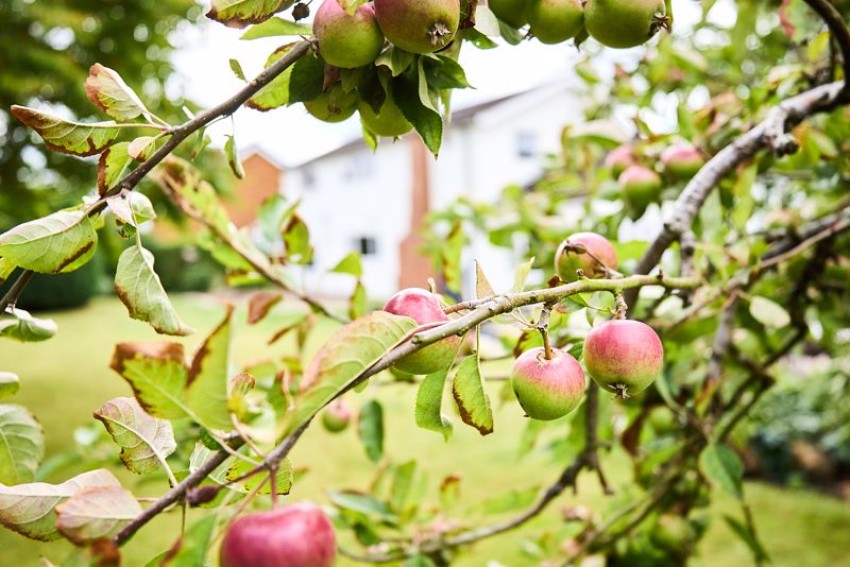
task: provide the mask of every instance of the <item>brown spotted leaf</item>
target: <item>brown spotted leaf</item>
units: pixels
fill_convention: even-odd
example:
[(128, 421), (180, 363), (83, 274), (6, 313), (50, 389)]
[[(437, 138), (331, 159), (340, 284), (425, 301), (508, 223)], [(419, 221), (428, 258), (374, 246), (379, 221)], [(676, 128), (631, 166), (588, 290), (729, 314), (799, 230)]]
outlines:
[(178, 343), (159, 342), (161, 343), (120, 343), (116, 345), (110, 367), (125, 379), (131, 386), (139, 403), (150, 415), (166, 419), (180, 419), (191, 415), (191, 411), (185, 403), (185, 391), (188, 373), (184, 358), (183, 345)]
[(61, 484), (56, 485), (40, 482), (10, 486), (0, 485), (0, 524), (16, 532), (32, 539), (47, 541), (58, 539), (60, 535), (56, 527), (55, 507), (83, 489), (91, 487), (119, 486), (120, 484), (113, 474), (105, 469), (99, 469), (81, 474)]
[(56, 526), (63, 535), (75, 543), (80, 544), (113, 537), (143, 511), (138, 502), (132, 494), (121, 486), (103, 486), (83, 489), (55, 508), (57, 517)]
[(85, 85), (86, 95), (92, 103), (111, 117), (119, 121), (129, 121), (141, 115), (150, 116), (150, 113), (136, 94), (123, 80), (118, 73), (111, 69), (96, 63), (90, 68)]
[(129, 143), (125, 142), (120, 142), (112, 145), (102, 152), (98, 160), (98, 170), (97, 181), (99, 194), (103, 195), (120, 181), (133, 161), (128, 152)]
[(34, 130), (41, 136), (48, 147), (57, 152), (66, 153), (82, 157), (98, 154), (114, 142), (121, 130), (113, 122), (81, 123), (67, 120), (27, 107), (15, 105), (11, 107), (12, 114), (22, 122)]
[(271, 308), (282, 300), (282, 296), (279, 292), (262, 291), (254, 294), (250, 297), (248, 305), (248, 323), (253, 325), (264, 319), (271, 309)]
[(212, 0), (211, 8), (206, 14), (209, 18), (224, 24), (229, 27), (243, 28), (251, 24), (259, 23), (268, 19), (278, 12), (285, 10), (295, 3), (295, 0)]
[(142, 474), (155, 471), (164, 463), (166, 458), (176, 450), (176, 444), (171, 423), (166, 420), (155, 418), (145, 412), (136, 399), (131, 397), (118, 397), (109, 401), (94, 413), (94, 417), (103, 423), (106, 429), (117, 445), (121, 448), (120, 457), (125, 466), (134, 473)]
[(462, 421), (478, 430), (481, 435), (487, 435), (493, 432), (494, 424), (493, 415), (488, 395), (484, 389), (484, 383), (481, 374), (477, 355), (471, 355), (464, 359), (458, 366), (452, 384), (452, 392), (460, 414)]
[(72, 271), (82, 266), (93, 256), (97, 243), (97, 234), (90, 218), (82, 210), (63, 210), (38, 219), (21, 224), (0, 235), (0, 255), (19, 267), (41, 273), (56, 273)]
[(206, 339), (196, 353), (189, 370), (186, 397), (187, 404), (198, 421), (206, 427), (214, 429), (231, 430), (232, 425), (228, 408), (228, 395), (227, 391), (231, 334), (232, 306), (228, 306), (224, 319)]

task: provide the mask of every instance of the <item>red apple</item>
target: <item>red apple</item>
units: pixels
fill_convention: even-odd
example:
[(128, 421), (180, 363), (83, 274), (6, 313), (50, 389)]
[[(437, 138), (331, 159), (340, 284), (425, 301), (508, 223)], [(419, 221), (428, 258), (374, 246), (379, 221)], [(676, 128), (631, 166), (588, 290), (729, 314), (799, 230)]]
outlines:
[(328, 432), (335, 433), (341, 432), (347, 428), (352, 418), (352, 412), (350, 407), (343, 399), (338, 399), (331, 402), (324, 410), (322, 414), (322, 424)]
[(633, 148), (631, 144), (623, 144), (610, 152), (606, 157), (605, 162), (605, 166), (611, 168), (614, 177), (618, 177), (626, 169), (633, 165), (637, 165), (637, 163)]
[(664, 357), (662, 343), (653, 329), (644, 323), (632, 320), (611, 320), (603, 323), (590, 331), (585, 340), (583, 354), (585, 366), (592, 379), (604, 389), (613, 392), (623, 399), (645, 390), (657, 377), (662, 370)]
[(649, 204), (658, 200), (662, 187), (662, 181), (659, 175), (650, 169), (639, 165), (634, 165), (627, 168), (618, 178), (618, 183), (623, 191), (623, 196), (628, 205), (633, 208), (637, 216), (641, 216)]
[(515, 360), (511, 374), (511, 385), (521, 406), (529, 417), (541, 420), (554, 420), (566, 415), (578, 407), (585, 392), (585, 380), (583, 371), (577, 360), (569, 354), (559, 349), (552, 349), (552, 359), (546, 359), (544, 347), (537, 347), (524, 352)]
[(318, 40), (321, 55), (328, 64), (343, 68), (355, 68), (371, 64), (378, 56), (384, 46), (384, 37), (377, 23), (373, 6), (371, 3), (359, 5), (353, 14), (347, 12), (338, 0), (325, 0), (316, 13), (313, 24), (313, 31)]
[(665, 149), (662, 153), (660, 159), (665, 171), (671, 178), (682, 181), (687, 180), (694, 176), (701, 168), (704, 164), (705, 160), (701, 152), (691, 145), (674, 145)]
[(584, 275), (590, 278), (606, 276), (605, 268), (616, 270), (618, 263), (616, 252), (608, 240), (604, 237), (598, 234), (590, 232), (580, 232), (572, 235), (563, 241), (556, 252), (555, 261), (555, 271), (564, 281), (574, 281), (578, 279), (577, 270), (581, 269)]
[(319, 507), (309, 503), (299, 503), (276, 509), (242, 516), (231, 524), (222, 541), (220, 556), (221, 567), (331, 567), (335, 561), (336, 551), (336, 538), (331, 522)]
[[(419, 325), (449, 321), (442, 308), (438, 296), (426, 290), (418, 288), (408, 288), (397, 293), (391, 297), (384, 307), (384, 311), (394, 314), (412, 318)], [(410, 374), (429, 374), (447, 367), (451, 362), (457, 351), (461, 338), (457, 336), (451, 336), (423, 348), (399, 360), (395, 365), (397, 369)]]

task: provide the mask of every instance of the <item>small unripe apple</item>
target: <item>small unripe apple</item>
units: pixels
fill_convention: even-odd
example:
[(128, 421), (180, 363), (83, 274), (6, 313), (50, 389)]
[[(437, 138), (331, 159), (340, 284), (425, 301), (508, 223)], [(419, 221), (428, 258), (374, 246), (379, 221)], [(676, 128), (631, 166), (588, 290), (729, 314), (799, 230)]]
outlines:
[(631, 320), (612, 320), (603, 323), (592, 329), (585, 338), (583, 354), (585, 366), (592, 379), (602, 388), (625, 398), (643, 391), (657, 378), (662, 369), (664, 357), (662, 343), (654, 330), (643, 322)]
[(552, 359), (546, 359), (544, 347), (536, 347), (523, 353), (515, 360), (511, 374), (511, 385), (521, 406), (529, 417), (540, 420), (553, 420), (564, 416), (576, 409), (581, 402), (585, 389), (585, 379), (583, 371), (577, 360), (569, 354), (559, 349), (552, 349)]
[(299, 503), (276, 509), (242, 516), (231, 524), (223, 538), (220, 554), (220, 567), (331, 567), (335, 561), (336, 551), (336, 538), (331, 522), (320, 508), (310, 503)]
[[(444, 312), (436, 295), (426, 290), (418, 288), (408, 288), (397, 293), (391, 297), (384, 307), (384, 311), (394, 314), (411, 318), (419, 325), (423, 325), (448, 321), (448, 317)], [(457, 336), (451, 336), (427, 346), (401, 359), (394, 365), (397, 369), (410, 374), (426, 375), (444, 369), (450, 364), (458, 349), (461, 339)]]
[(576, 36), (583, 28), (584, 12), (581, 0), (530, 0), (527, 11), (527, 15), (530, 26), (530, 33), (542, 43), (549, 44), (557, 44)]
[(646, 42), (662, 27), (666, 24), (666, 11), (665, 0), (588, 0), (585, 4), (585, 25), (588, 33), (595, 39), (605, 46), (616, 48), (628, 48), (637, 46)]
[(701, 168), (704, 164), (705, 160), (701, 152), (694, 147), (689, 145), (674, 145), (665, 149), (662, 153), (660, 159), (665, 171), (671, 178), (682, 181), (687, 180), (694, 176)]
[(332, 123), (340, 122), (345, 120), (352, 116), (355, 112), (358, 98), (356, 92), (345, 92), (340, 84), (338, 83), (333, 85), (314, 99), (310, 101), (305, 101), (304, 105), (309, 114), (320, 120)]
[(460, 17), (460, 0), (375, 0), (374, 4), (376, 17), (381, 30), (390, 41), (401, 49), (413, 53), (430, 53), (446, 47), (453, 39), (458, 29)]
[(527, 8), (530, 0), (489, 0), (488, 6), (493, 13), (502, 21), (515, 28), (519, 28), (528, 23)]
[(326, 430), (331, 433), (337, 433), (346, 429), (351, 421), (352, 417), (352, 412), (350, 406), (343, 399), (337, 399), (328, 404), (322, 414), (322, 423)]
[(340, 4), (338, 0), (324, 0), (315, 16), (313, 24), (313, 32), (317, 39), (322, 57), (328, 64), (342, 68), (354, 68), (364, 66), (373, 62), (381, 52), (385, 39), (377, 23), (372, 3), (359, 5), (353, 14), (348, 13)]
[(579, 232), (570, 236), (561, 243), (556, 253), (555, 260), (555, 272), (565, 281), (574, 281), (578, 279), (577, 272), (580, 268), (587, 278), (603, 277), (607, 275), (605, 268), (616, 270), (618, 266), (618, 261), (616, 252), (610, 242), (604, 237), (598, 234), (590, 232)]
[(611, 169), (615, 178), (632, 165), (637, 165), (633, 147), (629, 144), (623, 144), (610, 152), (606, 157), (605, 162), (605, 166)]
[(653, 171), (640, 165), (634, 165), (627, 168), (618, 178), (618, 183), (622, 190), (625, 201), (634, 209), (638, 216), (642, 215), (648, 205), (658, 200), (662, 187), (661, 177)]
[(359, 101), (358, 108), (362, 124), (370, 131), (379, 136), (390, 137), (394, 138), (402, 135), (412, 130), (413, 126), (404, 116), (401, 111), (395, 103), (392, 95), (388, 93), (386, 98), (378, 113), (376, 113), (370, 104), (363, 100)]

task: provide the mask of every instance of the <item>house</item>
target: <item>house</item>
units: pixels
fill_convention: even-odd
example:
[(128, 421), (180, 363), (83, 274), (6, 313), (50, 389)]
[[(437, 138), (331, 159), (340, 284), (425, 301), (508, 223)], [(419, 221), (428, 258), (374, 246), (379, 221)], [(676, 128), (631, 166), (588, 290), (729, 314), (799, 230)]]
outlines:
[[(409, 134), (396, 141), (383, 140), (374, 154), (359, 138), (297, 166), (286, 169), (280, 190), (290, 199), (301, 199), (300, 213), (310, 227), (315, 253), (313, 264), (302, 272), (303, 284), (308, 293), (345, 297), (352, 291), (352, 277), (327, 273), (338, 261), (354, 250), (363, 254), (364, 284), (371, 297), (384, 298), (403, 287), (427, 285), (427, 278), (433, 275), (430, 259), (418, 252), (422, 241), (419, 232), (427, 212), (445, 207), (461, 195), (480, 202), (496, 201), (506, 184), (526, 185), (541, 176), (547, 154), (558, 153), (563, 126), (584, 120), (583, 103), (566, 82), (543, 86), (455, 111), (445, 132), (438, 161), (433, 158), (416, 135)], [(484, 235), (473, 236), (468, 259), (464, 259), (464, 279), (472, 286), (473, 257), (481, 262), (496, 290), (511, 288), (515, 266), (522, 261), (518, 254), (489, 246)]]

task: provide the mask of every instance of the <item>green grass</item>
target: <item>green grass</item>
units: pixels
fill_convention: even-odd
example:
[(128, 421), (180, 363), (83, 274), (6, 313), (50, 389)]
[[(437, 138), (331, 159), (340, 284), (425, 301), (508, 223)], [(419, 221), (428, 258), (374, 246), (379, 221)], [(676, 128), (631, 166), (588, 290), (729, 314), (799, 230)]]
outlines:
[[(23, 387), (13, 402), (26, 405), (45, 426), (48, 456), (70, 449), (75, 428), (92, 423), (91, 413), (112, 397), (131, 394), (127, 385), (107, 367), (116, 341), (165, 340), (143, 324), (129, 319), (119, 302), (101, 298), (83, 310), (54, 314), (60, 330), (53, 340), (42, 344), (0, 343), (0, 369), (19, 374)], [(395, 463), (417, 458), (426, 476), (426, 501), (434, 501), (437, 486), (447, 474), (461, 475), (460, 513), (470, 512), (478, 525), (502, 518), (482, 515), (479, 504), (489, 496), (511, 488), (542, 486), (552, 481), (560, 471), (547, 454), (539, 451), (519, 460), (516, 446), (526, 422), (516, 404), (496, 405), (496, 434), (483, 438), (460, 424), (448, 444), (436, 433), (417, 430), (413, 417), (414, 388), (402, 385), (381, 388), (371, 387), (351, 400), (355, 403), (376, 396), (383, 402), (387, 413), (386, 451)], [(850, 508), (845, 504), (810, 492), (782, 490), (759, 484), (748, 484), (746, 489), (762, 537), (776, 566), (847, 566), (846, 549), (850, 527)], [(309, 471), (295, 486), (289, 499), (327, 503), (324, 491), (334, 488), (363, 488), (371, 481), (374, 472), (352, 430), (333, 437), (316, 428), (310, 430), (292, 454), (293, 464)], [(460, 566), (483, 566), (492, 558), (507, 566), (539, 564), (518, 552), (522, 539), (558, 525), (560, 508), (582, 502), (605, 510), (605, 501), (591, 475), (581, 477), (579, 497), (567, 492), (549, 510), (520, 531), (480, 543), (462, 555)], [(748, 552), (720, 518), (720, 514), (741, 515), (735, 503), (721, 498), (710, 510), (715, 518), (694, 566), (744, 566), (752, 564)], [(257, 326), (244, 325), (244, 304), (235, 317), (239, 324), (233, 350), (236, 366), (292, 351), (292, 341), (284, 341), (269, 348), (264, 344), (289, 307), (279, 305), (273, 317)], [(124, 549), (124, 566), (143, 565), (178, 537), (179, 515), (172, 513), (145, 526)], [(5, 530), (0, 532), (0, 565), (37, 566), (39, 554), (58, 562), (69, 552), (70, 544), (32, 542)], [(191, 295), (174, 298), (176, 307), (185, 320), (200, 332), (184, 340), (190, 353), (224, 313), (223, 302), (208, 296)], [(116, 473), (136, 495), (154, 496), (165, 491), (164, 479), (144, 480), (115, 466)], [(610, 460), (608, 473), (616, 487), (628, 481), (626, 461), (616, 454)], [(334, 327), (328, 324), (317, 331), (307, 347), (312, 352)], [(50, 481), (60, 481), (77, 472), (72, 467)], [(352, 564), (341, 560), (339, 566)]]

